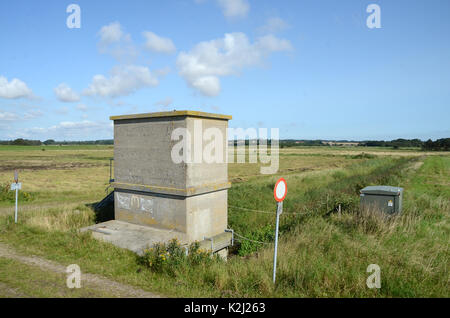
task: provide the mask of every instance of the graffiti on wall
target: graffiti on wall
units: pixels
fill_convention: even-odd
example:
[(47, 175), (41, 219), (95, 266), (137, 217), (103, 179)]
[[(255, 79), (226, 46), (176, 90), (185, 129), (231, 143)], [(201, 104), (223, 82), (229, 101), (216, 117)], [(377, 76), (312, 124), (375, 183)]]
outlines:
[(133, 194), (121, 193), (117, 193), (117, 201), (119, 208), (129, 210), (135, 211), (136, 212), (141, 211), (147, 213), (153, 214), (153, 200), (151, 199), (140, 196)]

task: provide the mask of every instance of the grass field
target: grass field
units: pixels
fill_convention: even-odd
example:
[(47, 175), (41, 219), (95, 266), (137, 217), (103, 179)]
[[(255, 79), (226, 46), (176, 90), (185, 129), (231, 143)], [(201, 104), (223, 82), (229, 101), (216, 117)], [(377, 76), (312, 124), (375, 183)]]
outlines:
[[(297, 147), (280, 149), (280, 169), (276, 175), (260, 175), (258, 164), (229, 164), (229, 178), (233, 184), (229, 192), (229, 226), (241, 235), (259, 243), (240, 239), (227, 262), (216, 259), (190, 266), (183, 263), (167, 271), (155, 271), (145, 267), (133, 253), (93, 239), (87, 234), (77, 234), (77, 229), (95, 222), (95, 214), (88, 205), (102, 199), (105, 195), (109, 177), (109, 158), (113, 157), (113, 146), (56, 146), (36, 147), (0, 146), (0, 241), (24, 255), (34, 255), (65, 265), (78, 264), (85, 273), (97, 274), (121, 283), (168, 296), (199, 297), (449, 297), (449, 271), (450, 155), (445, 153), (426, 153), (416, 149), (388, 150), (384, 148)], [(0, 296), (49, 296), (64, 297), (109, 296), (110, 292), (102, 290), (66, 291), (64, 275), (50, 273), (0, 257)], [(359, 208), (359, 190), (366, 185), (386, 184), (405, 187), (403, 213), (399, 217), (387, 219), (376, 213), (360, 213)], [(276, 285), (272, 285), (272, 267), (275, 208), (272, 185), (281, 175), (288, 181), (288, 192), (280, 222), (279, 260)], [(14, 168), (19, 169), (19, 177), (23, 185), (20, 204), (19, 224), (14, 225), (13, 214), (14, 197), (8, 186), (12, 181)], [(366, 285), (368, 264), (378, 264), (381, 269), (381, 289), (369, 289)], [(339, 205), (343, 208), (340, 214), (336, 212)]]

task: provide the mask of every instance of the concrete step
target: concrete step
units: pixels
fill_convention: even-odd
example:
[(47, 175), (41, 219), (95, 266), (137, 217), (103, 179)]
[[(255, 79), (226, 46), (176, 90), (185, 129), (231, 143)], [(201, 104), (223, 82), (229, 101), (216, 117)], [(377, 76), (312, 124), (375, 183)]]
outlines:
[(183, 245), (183, 244), (187, 245), (188, 240), (186, 234), (175, 230), (163, 229), (148, 226), (144, 226), (116, 220), (112, 220), (106, 222), (100, 223), (80, 229), (80, 232), (91, 231), (94, 238), (109, 242), (119, 247), (128, 249), (142, 256), (144, 250), (150, 247), (156, 243), (166, 243), (175, 238)]

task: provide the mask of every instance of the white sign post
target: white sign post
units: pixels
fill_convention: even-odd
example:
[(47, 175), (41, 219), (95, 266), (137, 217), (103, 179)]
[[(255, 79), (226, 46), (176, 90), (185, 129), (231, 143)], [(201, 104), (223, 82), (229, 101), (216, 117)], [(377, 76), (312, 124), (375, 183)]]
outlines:
[(15, 190), (16, 191), (15, 196), (15, 223), (17, 223), (18, 215), (18, 190), (22, 189), (21, 188), (21, 183), (18, 182), (18, 174), (17, 169), (14, 174), (14, 183), (11, 184), (11, 190)]
[(274, 189), (274, 197), (277, 202), (276, 222), (275, 241), (274, 255), (273, 276), (273, 283), (275, 283), (276, 277), (277, 254), (278, 239), (279, 217), (282, 212), (283, 200), (285, 199), (287, 192), (287, 184), (284, 178), (280, 178), (276, 183)]

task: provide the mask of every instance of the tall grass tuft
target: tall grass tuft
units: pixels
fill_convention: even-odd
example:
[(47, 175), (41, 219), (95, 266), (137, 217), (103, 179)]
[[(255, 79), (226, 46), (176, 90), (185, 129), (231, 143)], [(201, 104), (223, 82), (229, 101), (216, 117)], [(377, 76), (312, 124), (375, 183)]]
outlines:
[(374, 207), (360, 209), (353, 212), (348, 212), (341, 215), (343, 216), (335, 215), (333, 221), (341, 223), (347, 229), (360, 232), (365, 234), (381, 236), (393, 233), (400, 222), (400, 217), (396, 215), (389, 215)]
[(81, 205), (74, 207), (69, 205), (56, 208), (44, 209), (31, 211), (23, 215), (23, 220), (22, 222), (28, 225), (33, 226), (49, 231), (74, 231), (92, 224), (94, 220), (94, 212), (89, 208), (83, 205)]
[(156, 243), (150, 248), (145, 250), (143, 256), (137, 256), (138, 263), (147, 267), (154, 272), (167, 274), (170, 276), (177, 276), (177, 272), (184, 271), (188, 268), (192, 269), (194, 267), (201, 265), (210, 265), (215, 262), (220, 262), (221, 260), (219, 256), (215, 254), (212, 258), (210, 252), (200, 249), (198, 242), (194, 242), (185, 249), (176, 238), (166, 243)]

